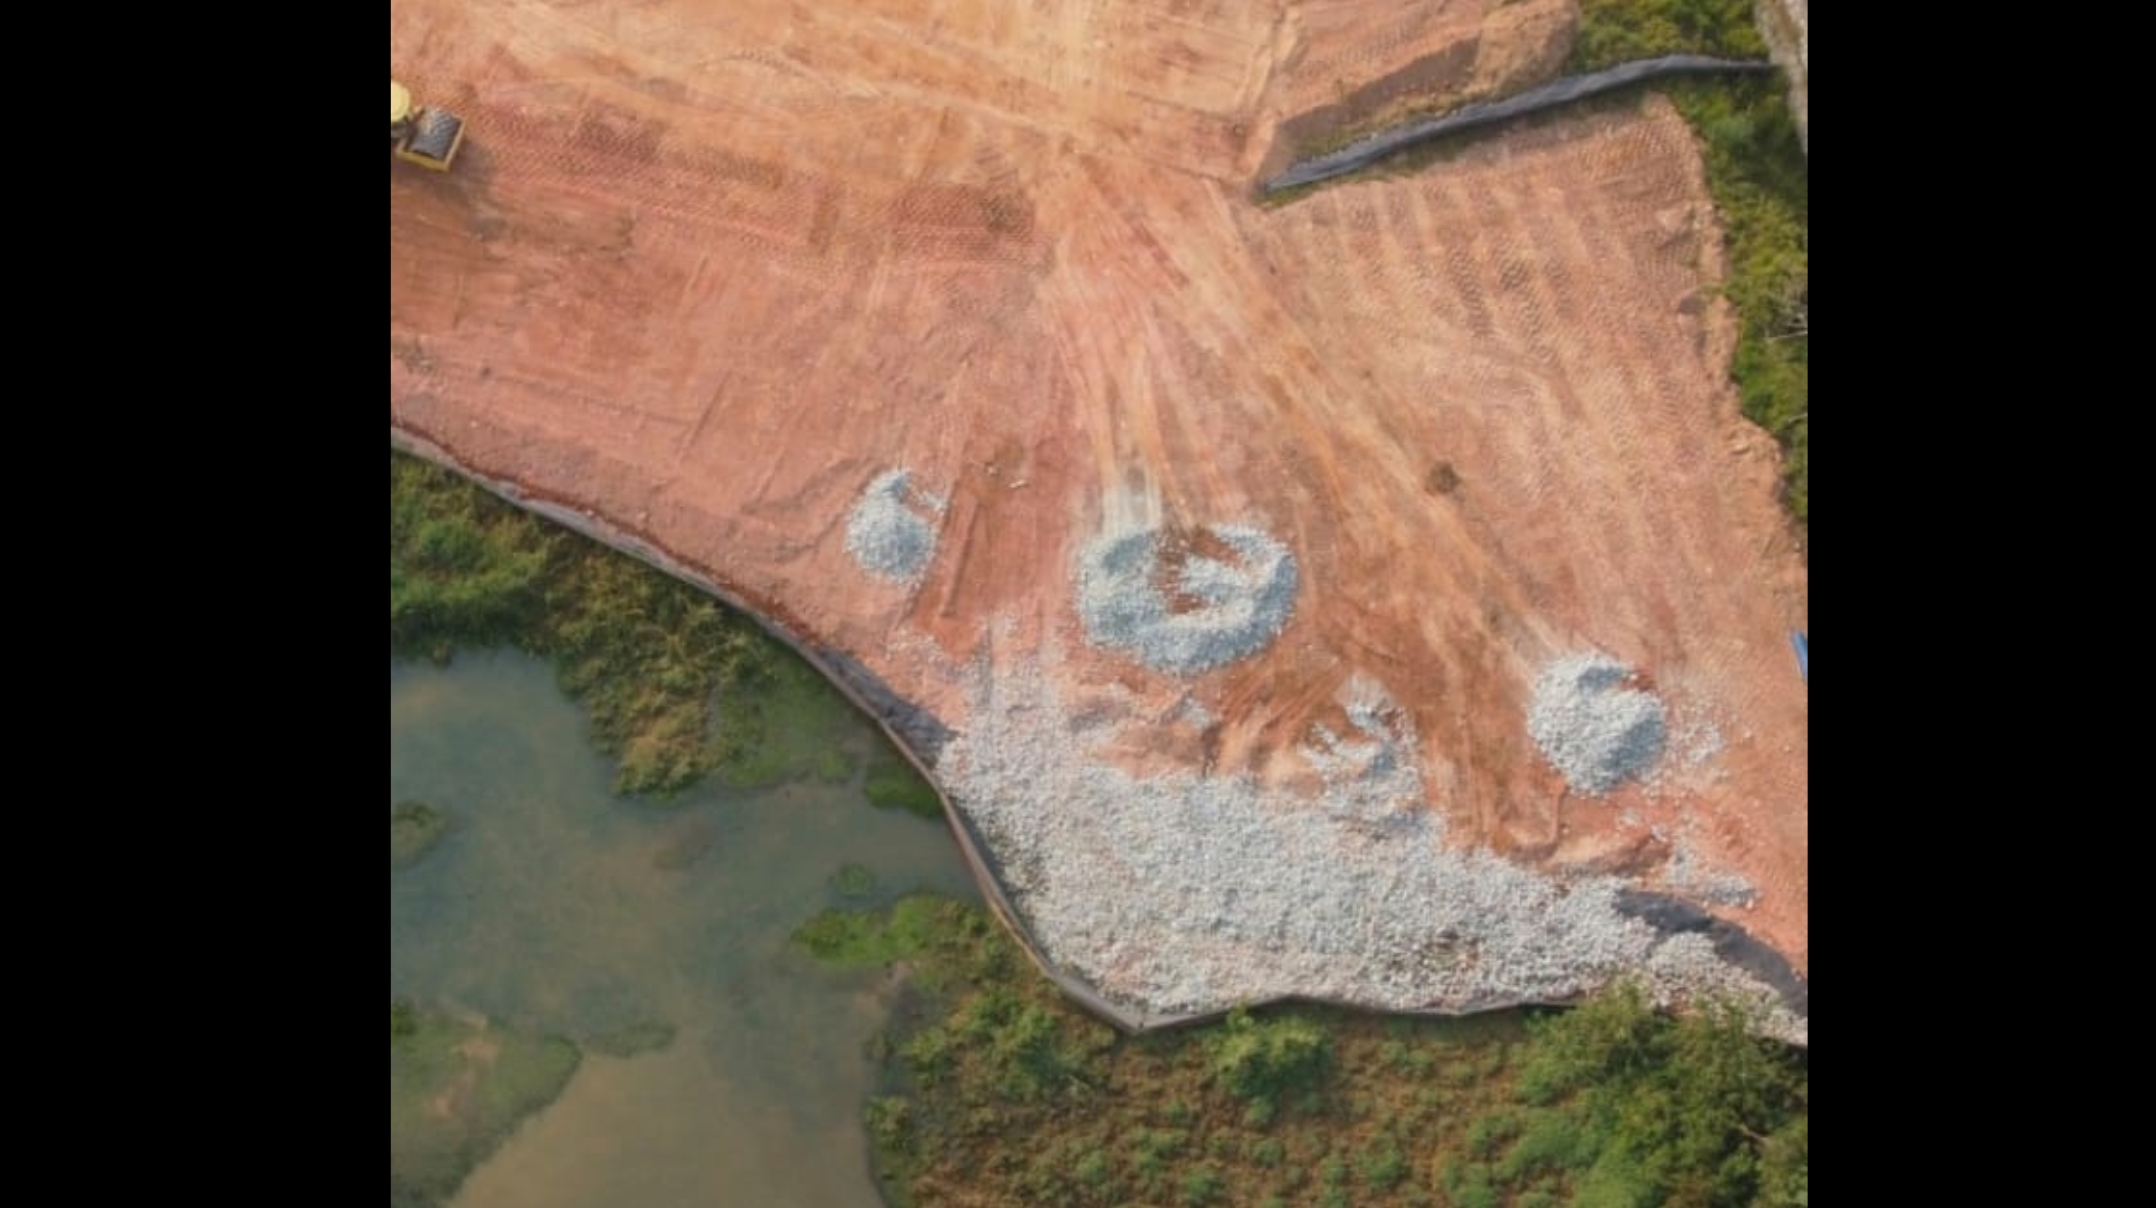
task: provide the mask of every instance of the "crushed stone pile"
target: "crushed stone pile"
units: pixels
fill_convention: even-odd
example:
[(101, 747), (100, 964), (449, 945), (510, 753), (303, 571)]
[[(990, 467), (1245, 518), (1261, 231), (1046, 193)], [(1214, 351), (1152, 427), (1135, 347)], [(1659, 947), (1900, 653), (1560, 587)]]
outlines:
[(1197, 602), (1194, 608), (1177, 612), (1160, 588), (1162, 532), (1154, 527), (1106, 535), (1089, 542), (1080, 554), (1075, 578), (1078, 610), (1089, 643), (1130, 654), (1154, 669), (1181, 675), (1200, 673), (1257, 653), (1275, 638), (1292, 613), (1298, 586), (1296, 561), (1286, 547), (1256, 527), (1223, 523), (1206, 531), (1238, 556), (1235, 564), (1208, 557), (1190, 556), (1181, 563), (1175, 582), (1181, 593)]
[(863, 569), (907, 586), (917, 582), (933, 557), (937, 537), (933, 522), (940, 517), (944, 501), (912, 488), (910, 472), (899, 468), (879, 474), (866, 488), (849, 515), (845, 547)]
[(1759, 1004), (1777, 1034), (1801, 1038), (1807, 1028), (1765, 984), (1721, 959), (1705, 935), (1665, 935), (1616, 908), (1622, 878), (1604, 877), (1561, 883), (1488, 853), (1446, 846), (1441, 815), (1423, 805), (1417, 741), (1408, 721), (1373, 692), (1350, 687), (1345, 703), (1358, 735), (1315, 735), (1301, 750), (1325, 784), (1320, 801), (1242, 773), (1130, 775), (1096, 754), (1124, 724), (1070, 711), (1054, 688), (1060, 656), (1051, 649), (1036, 667), (974, 667), (968, 729), (945, 748), (936, 768), (957, 805), (994, 853), (1006, 891), (1047, 960), (1113, 999), (1157, 1013), (1206, 1012), (1292, 994), (1389, 1009), (1471, 1010), (1568, 998), (1627, 974), (1640, 973), (1664, 1001), (1721, 992)]
[(1528, 715), (1529, 733), (1545, 757), (1562, 773), (1573, 790), (1590, 795), (1606, 794), (1627, 780), (1644, 776), (1661, 757), (1667, 740), (1667, 718), (1661, 701), (1648, 691), (1623, 686), (1631, 669), (1602, 655), (1579, 655), (1562, 658), (1545, 669), (1534, 684)]

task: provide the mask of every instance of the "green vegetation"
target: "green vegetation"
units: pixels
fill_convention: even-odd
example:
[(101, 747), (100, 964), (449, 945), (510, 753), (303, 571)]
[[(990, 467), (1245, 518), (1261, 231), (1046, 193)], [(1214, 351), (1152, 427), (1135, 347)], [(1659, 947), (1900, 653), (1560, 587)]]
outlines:
[(868, 760), (864, 783), (864, 791), (870, 803), (880, 808), (898, 808), (925, 818), (938, 819), (942, 818), (942, 804), (936, 792), (909, 761), (886, 744), (880, 744)]
[(1229, 1013), (1221, 1026), (1207, 1038), (1215, 1078), (1231, 1095), (1244, 1100), (1276, 1100), (1286, 1094), (1308, 1089), (1322, 1077), (1330, 1057), (1330, 1037), (1314, 1019), (1286, 1014), (1259, 1021), (1243, 1009)]
[(1727, 1007), (1678, 1021), (1652, 1012), (1637, 991), (1614, 992), (1570, 1013), (1513, 1012), (1455, 1020), (1391, 1018), (1311, 1008), (1238, 1011), (1217, 1024), (1124, 1038), (1064, 1000), (982, 907), (915, 894), (878, 913), (825, 912), (796, 934), (811, 953), (852, 966), (906, 961), (913, 974), (909, 1005), (885, 1045), (889, 1086), (866, 1109), (881, 1181), (892, 1204), (957, 1208), (1262, 1205), (1536, 1208), (1803, 1208), (1806, 1192), (1806, 1073), (1802, 1055), (1750, 1036)]
[(509, 645), (554, 660), (564, 690), (588, 710), (595, 745), (619, 762), (616, 791), (666, 796), (712, 773), (736, 788), (762, 787), (809, 774), (838, 783), (852, 776), (854, 761), (832, 738), (853, 721), (849, 703), (808, 665), (752, 622), (709, 596), (632, 559), (507, 504), (449, 472), (392, 450), (391, 643), (393, 656), (447, 660), (455, 648)]
[(580, 1051), (566, 1039), (526, 1035), (479, 1021), (430, 1014), (393, 999), (391, 1069), (392, 1208), (439, 1205), (448, 1202), (466, 1176), (508, 1136), (522, 1119), (554, 1100), (580, 1063)]
[(1751, 0), (1580, 0), (1580, 20), (1569, 71), (1588, 72), (1628, 61), (1679, 53), (1708, 55), (1732, 59), (1763, 59), (1768, 51), (1753, 21)]
[(826, 783), (844, 783), (854, 773), (854, 760), (833, 739), (859, 724), (851, 704), (815, 670), (776, 641), (766, 638), (771, 644), (768, 663), (754, 691), (727, 693), (731, 726), (737, 733), (754, 739), (735, 744), (717, 770), (722, 782), (737, 788), (764, 788), (808, 775)]
[(408, 867), (417, 862), (435, 845), (446, 831), (449, 822), (441, 812), (422, 802), (409, 800), (392, 804), (392, 870)]
[(875, 913), (827, 909), (797, 930), (794, 940), (819, 960), (848, 967), (880, 965), (929, 953), (939, 954), (944, 964), (956, 962), (969, 943), (989, 943), (1002, 935), (983, 911), (928, 895), (914, 894), (900, 899), (887, 911)]
[(1640, 991), (1628, 988), (1598, 998), (1577, 1010), (1539, 1022), (1518, 1079), (1520, 1105), (1495, 1143), (1459, 1165), (1454, 1177), (1506, 1188), (1547, 1203), (1702, 1208), (1719, 1205), (1801, 1208), (1806, 1198), (1807, 1087), (1801, 1065), (1786, 1050), (1749, 1038), (1741, 1014), (1715, 1007), (1679, 1024), (1650, 1012)]

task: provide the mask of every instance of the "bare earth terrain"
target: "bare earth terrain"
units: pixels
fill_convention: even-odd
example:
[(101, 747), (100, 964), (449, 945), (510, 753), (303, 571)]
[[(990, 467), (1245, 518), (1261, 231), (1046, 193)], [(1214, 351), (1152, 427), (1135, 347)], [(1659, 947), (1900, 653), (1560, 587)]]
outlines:
[[(1805, 573), (1777, 504), (1774, 442), (1738, 416), (1716, 279), (1720, 244), (1690, 132), (1665, 101), (1497, 136), (1416, 177), (1345, 183), (1275, 210), (1252, 204), (1252, 181), (1290, 158), (1325, 105), (1350, 122), (1411, 102), (1545, 79), (1564, 55), (1572, 16), (1565, 4), (869, 0), (830, 6), (763, 0), (407, 0), (392, 10), (392, 72), (469, 123), (465, 151), (447, 176), (392, 162), (392, 432), (663, 553), (813, 646), (844, 652), (956, 735), (920, 755), (986, 841), (1025, 926), (1047, 961), (1139, 1014), (1197, 1011), (1294, 992), (1390, 1007), (1460, 1008), (1570, 995), (1632, 969), (1670, 993), (1752, 986), (1695, 936), (1661, 937), (1611, 905), (1627, 884), (1697, 901), (1807, 969), (1807, 701), (1786, 636), (1807, 623)], [(1558, 659), (1601, 652), (1658, 708), (1653, 729), (1604, 734), (1595, 699), (1539, 714), (1573, 743), (1557, 753), (1530, 726), (1538, 679)], [(1598, 796), (1586, 764), (1620, 782)]]

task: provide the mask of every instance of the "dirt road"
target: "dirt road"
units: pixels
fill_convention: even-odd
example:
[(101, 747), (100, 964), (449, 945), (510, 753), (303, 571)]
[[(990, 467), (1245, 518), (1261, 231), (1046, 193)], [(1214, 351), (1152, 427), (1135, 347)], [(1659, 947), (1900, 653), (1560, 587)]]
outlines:
[[(1133, 773), (1238, 773), (1292, 788), (1312, 775), (1299, 753), (1314, 724), (1348, 732), (1341, 686), (1358, 673), (1380, 679), (1412, 720), (1418, 768), (1449, 845), (1486, 848), (1558, 877), (1605, 870), (1657, 887), (1679, 866), (1749, 882), (1751, 909), (1715, 907), (1806, 968), (1807, 705), (1785, 634), (1806, 624), (1805, 574), (1777, 504), (1774, 442), (1741, 420), (1727, 377), (1730, 330), (1711, 292), (1720, 250), (1689, 131), (1663, 101), (1493, 140), (1416, 179), (1352, 182), (1276, 210), (1253, 204), (1252, 184), (1312, 134), (1312, 110), (1367, 116), (1416, 96), (1460, 95), (1555, 68), (1571, 15), (1563, 3), (1111, 3), (874, 0), (834, 7), (765, 0), (411, 0), (392, 10), (392, 71), (470, 123), (463, 157), (446, 177), (392, 163), (392, 422), (476, 471), (594, 515), (701, 571), (807, 641), (842, 650), (961, 733), (982, 702), (961, 669), (1038, 673), (1051, 646), (1066, 701), (1117, 693), (1131, 722), (1095, 755)], [(1216, 669), (1176, 676), (1085, 640), (1072, 583), (1073, 559), (1096, 533), (1143, 519), (1173, 533), (1244, 521), (1286, 546), (1298, 571), (1292, 618), (1264, 650)], [(1654, 778), (1597, 799), (1571, 793), (1525, 731), (1527, 697), (1540, 666), (1587, 649), (1635, 666), (1668, 707), (1672, 742)], [(848, 516), (873, 478), (908, 469), (934, 532), (934, 555), (911, 583), (870, 575), (847, 547)]]

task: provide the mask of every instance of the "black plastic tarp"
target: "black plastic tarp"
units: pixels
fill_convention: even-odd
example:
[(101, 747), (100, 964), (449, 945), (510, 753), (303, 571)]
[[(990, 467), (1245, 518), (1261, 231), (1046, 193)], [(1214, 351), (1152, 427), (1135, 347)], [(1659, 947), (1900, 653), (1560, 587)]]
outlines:
[(1568, 104), (1659, 77), (1694, 74), (1773, 71), (1775, 66), (1769, 62), (1730, 60), (1694, 55), (1673, 55), (1624, 63), (1595, 72), (1572, 76), (1501, 99), (1470, 104), (1442, 116), (1422, 120), (1361, 139), (1340, 150), (1298, 163), (1262, 187), (1267, 194), (1318, 182), (1361, 170), (1388, 156), (1448, 134)]

